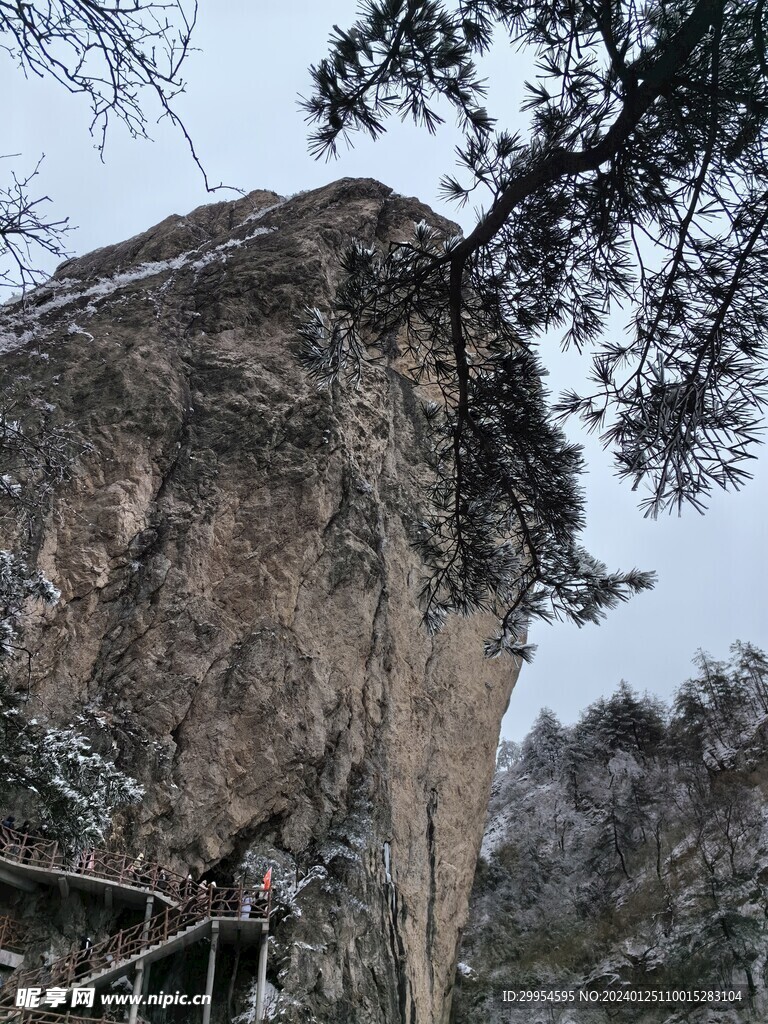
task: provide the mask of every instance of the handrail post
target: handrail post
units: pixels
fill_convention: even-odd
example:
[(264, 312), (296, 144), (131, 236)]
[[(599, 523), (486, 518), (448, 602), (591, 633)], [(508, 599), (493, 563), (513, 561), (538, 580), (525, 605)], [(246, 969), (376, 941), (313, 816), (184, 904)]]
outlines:
[(205, 992), (206, 1000), (203, 1010), (202, 1024), (210, 1024), (211, 1012), (212, 1007), (211, 1003), (215, 973), (217, 949), (219, 934), (219, 926), (218, 922), (213, 922), (211, 930), (211, 944), (209, 954), (208, 967)]
[(257, 998), (255, 1018), (255, 1024), (261, 1024), (263, 1019), (264, 1001), (266, 981), (267, 954), (268, 948), (268, 926), (262, 926), (262, 936), (259, 954), (257, 977)]
[(144, 923), (141, 935), (141, 943), (143, 949), (148, 943), (152, 913), (154, 901), (154, 895), (150, 893), (147, 897), (145, 910)]
[(129, 1015), (129, 1020), (128, 1024), (136, 1024), (138, 1013), (138, 998), (142, 992), (144, 969), (144, 960), (139, 960), (136, 969), (132, 994), (132, 1000)]

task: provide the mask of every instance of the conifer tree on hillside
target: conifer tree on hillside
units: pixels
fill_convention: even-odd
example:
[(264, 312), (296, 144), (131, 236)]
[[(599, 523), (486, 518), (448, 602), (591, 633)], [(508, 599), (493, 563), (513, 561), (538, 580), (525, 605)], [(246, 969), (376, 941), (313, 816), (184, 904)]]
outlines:
[(138, 802), (144, 791), (135, 781), (116, 766), (112, 753), (101, 753), (94, 748), (90, 739), (72, 727), (59, 728), (47, 726), (27, 715), (24, 697), (9, 688), (0, 671), (0, 804), (4, 807), (23, 808), (25, 814), (42, 826), (47, 838), (58, 840), (71, 852), (105, 841), (113, 814), (119, 807)]
[(533, 773), (536, 777), (553, 779), (559, 770), (564, 747), (566, 743), (566, 734), (558, 718), (550, 708), (542, 708), (529, 733), (522, 744), (520, 761), (525, 771)]
[[(364, 241), (350, 249), (343, 262), (345, 277), (331, 311), (315, 311), (303, 329), (308, 365), (321, 383), (358, 380), (369, 351), (384, 348), (396, 334), (412, 362), (414, 378), (438, 384), (443, 401), (428, 410), (434, 446), (434, 479), (417, 540), (428, 570), (422, 597), (427, 624), (436, 630), (449, 612), (491, 609), (500, 624), (486, 651), (527, 654), (523, 631), (530, 616), (563, 616), (582, 624), (652, 583), (645, 572), (610, 573), (577, 543), (584, 516), (580, 453), (559, 433), (556, 418), (578, 416), (612, 448), (618, 475), (651, 491), (640, 506), (650, 515), (691, 505), (702, 511), (713, 488), (738, 489), (748, 478), (766, 396), (765, 351), (768, 202), (766, 140), (768, 125), (768, 4), (741, 0), (584, 0), (427, 0), (364, 0), (352, 29), (334, 28), (329, 56), (312, 69), (314, 92), (305, 101), (314, 153), (330, 157), (357, 132), (382, 135), (388, 115), (411, 117), (431, 133), (452, 110), (464, 132), (459, 174), (442, 180), (447, 198), (484, 204), (476, 225), (466, 238), (444, 238), (422, 223), (410, 240), (381, 254)], [(528, 88), (529, 129), (516, 135), (500, 126), (486, 109), (479, 60), (498, 36), (536, 53), (539, 77)], [(542, 382), (536, 344), (552, 328), (563, 333), (564, 343), (592, 353), (592, 386), (587, 394), (567, 393), (551, 409)], [(608, 312), (619, 304), (633, 310), (627, 336), (605, 336)]]
[[(768, 679), (766, 655), (750, 644), (734, 644), (729, 660), (719, 661), (699, 653), (694, 677), (681, 689), (671, 710), (621, 684), (613, 694), (590, 705), (575, 726), (564, 727), (546, 710), (523, 742), (523, 755), (498, 774), (493, 788), (483, 857), (476, 878), (468, 927), (459, 958), (472, 969), (459, 977), (454, 1016), (455, 1024), (530, 1021), (531, 1005), (504, 1006), (498, 997), (499, 987), (635, 989), (742, 988), (742, 999), (728, 1008), (686, 1005), (594, 1006), (589, 1015), (598, 1024), (621, 1020), (668, 1024), (682, 1020), (764, 1020), (768, 996), (768, 891), (764, 882), (768, 855), (768, 714), (751, 712)], [(557, 756), (552, 771), (533, 771), (525, 757), (548, 748), (544, 738), (557, 735)], [(652, 742), (637, 742), (634, 725), (646, 722)], [(551, 1007), (552, 1020), (570, 1020), (571, 1007)], [(693, 718), (687, 718), (691, 693), (700, 695)], [(739, 696), (718, 705), (707, 694)], [(729, 747), (722, 747), (719, 735), (729, 736)]]
[(698, 673), (683, 683), (676, 693), (670, 727), (672, 746), (679, 756), (688, 759), (703, 760), (712, 768), (728, 767), (736, 751), (754, 748), (758, 751), (762, 749), (768, 712), (766, 697), (768, 686), (768, 663), (764, 653), (751, 644), (736, 643), (731, 648), (731, 658), (727, 662), (715, 660), (700, 650), (693, 661)]

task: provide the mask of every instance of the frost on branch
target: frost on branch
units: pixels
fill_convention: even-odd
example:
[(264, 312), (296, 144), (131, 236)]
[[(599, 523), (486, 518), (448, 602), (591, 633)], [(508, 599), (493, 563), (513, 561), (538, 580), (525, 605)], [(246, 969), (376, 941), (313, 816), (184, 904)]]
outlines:
[(461, 347), (452, 334), (453, 295), (448, 262), (457, 242), (422, 221), (414, 225), (413, 237), (383, 253), (354, 241), (341, 257), (342, 279), (329, 314), (313, 308), (300, 328), (303, 366), (320, 387), (359, 385), (365, 366), (386, 355), (395, 336), (416, 385), (426, 385), (441, 398), (423, 405), (429, 444), (423, 482), (424, 499), (412, 526), (412, 540), (425, 568), (420, 597), (425, 625), (431, 633), (439, 631), (450, 614), (492, 613), (499, 625), (484, 647), (487, 657), (508, 653), (527, 661), (534, 653), (525, 637), (530, 619), (567, 619), (580, 625), (599, 622), (610, 608), (653, 585), (653, 574), (636, 570), (612, 573), (578, 544), (585, 518), (584, 497), (578, 480), (584, 469), (580, 447), (570, 444), (551, 416), (542, 380), (544, 373), (536, 355), (500, 311), (494, 296), (483, 279), (470, 278), (463, 296)]

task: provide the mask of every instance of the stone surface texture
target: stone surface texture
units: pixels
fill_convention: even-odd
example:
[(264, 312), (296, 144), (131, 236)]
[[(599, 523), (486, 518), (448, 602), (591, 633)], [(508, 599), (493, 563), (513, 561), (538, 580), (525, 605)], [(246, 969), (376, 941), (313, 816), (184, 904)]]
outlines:
[[(196, 874), (232, 873), (244, 857), (274, 856), (284, 866), (285, 907), (276, 916), (268, 970), (282, 1022), (442, 1024), (448, 1016), (455, 959), (484, 822), (499, 726), (516, 676), (513, 664), (481, 657), (488, 622), (452, 619), (442, 635), (430, 640), (421, 625), (417, 599), (421, 569), (407, 539), (418, 511), (425, 445), (418, 393), (396, 366), (371, 365), (358, 391), (316, 391), (299, 364), (296, 323), (306, 305), (328, 309), (338, 277), (338, 252), (353, 237), (382, 247), (408, 236), (419, 219), (456, 231), (427, 208), (371, 180), (345, 180), (286, 200), (266, 191), (170, 218), (138, 237), (66, 263), (27, 302), (0, 309), (4, 377), (28, 375), (54, 405), (56, 422), (68, 422), (91, 446), (57, 490), (34, 541), (38, 563), (63, 594), (56, 608), (35, 610), (24, 640), (33, 653), (31, 691), (53, 722), (75, 721), (115, 743), (123, 766), (145, 784), (147, 797), (123, 822), (129, 844)], [(288, 874), (295, 869), (301, 891), (291, 896)]]

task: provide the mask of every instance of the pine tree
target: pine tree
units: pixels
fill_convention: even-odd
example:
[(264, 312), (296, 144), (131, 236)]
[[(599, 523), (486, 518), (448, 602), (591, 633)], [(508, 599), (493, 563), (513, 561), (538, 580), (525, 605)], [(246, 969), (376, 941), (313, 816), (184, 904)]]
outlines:
[(660, 701), (647, 695), (640, 698), (623, 679), (615, 692), (605, 703), (597, 728), (601, 744), (610, 750), (621, 750), (635, 752), (642, 756), (652, 753), (661, 742), (665, 734), (664, 709)]
[(105, 840), (108, 827), (115, 809), (139, 801), (144, 792), (136, 781), (117, 767), (113, 759), (94, 750), (90, 739), (72, 727), (57, 728), (29, 718), (25, 699), (11, 689), (0, 674), (0, 802), (6, 808), (20, 802), (29, 817), (34, 816), (45, 829), (47, 837), (60, 840), (70, 852)]
[(727, 662), (715, 660), (700, 650), (693, 659), (698, 673), (679, 687), (675, 695), (671, 725), (671, 741), (678, 756), (689, 761), (704, 760), (712, 770), (730, 766), (737, 753), (743, 758), (761, 755), (765, 748), (762, 728), (768, 714), (768, 662), (763, 652), (750, 644), (737, 643), (731, 646), (731, 659)]
[(544, 707), (540, 712), (530, 731), (523, 742), (521, 750), (520, 762), (523, 770), (531, 773), (538, 779), (554, 779), (558, 773), (563, 751), (566, 744), (566, 733), (557, 717), (551, 709)]
[[(443, 399), (429, 409), (434, 453), (427, 514), (422, 516), (418, 541), (428, 572), (422, 595), (426, 622), (436, 630), (449, 612), (491, 609), (500, 621), (486, 652), (512, 651), (526, 657), (525, 626), (531, 615), (597, 622), (609, 607), (652, 584), (647, 572), (610, 573), (578, 546), (585, 511), (578, 481), (583, 467), (579, 450), (566, 442), (553, 417), (578, 416), (613, 449), (618, 474), (651, 491), (641, 506), (650, 516), (690, 504), (703, 511), (713, 487), (738, 489), (747, 478), (767, 389), (764, 371), (768, 210), (766, 132), (768, 121), (768, 5), (729, 0), (593, 0), (525, 2), (521, 0), (363, 0), (359, 21), (348, 32), (335, 27), (329, 56), (312, 69), (314, 92), (305, 102), (316, 154), (331, 155), (358, 130), (380, 137), (388, 115), (410, 116), (432, 133), (442, 121), (441, 110), (453, 108), (464, 131), (460, 176), (444, 178), (444, 194), (462, 203), (475, 196), (487, 204), (466, 238), (445, 238), (423, 223), (411, 238), (383, 253), (357, 243), (342, 260), (345, 277), (332, 310), (314, 311), (303, 328), (307, 363), (321, 383), (358, 380), (368, 350), (382, 349), (396, 332), (417, 379), (438, 388)], [(530, 130), (526, 138), (500, 129), (483, 106), (484, 87), (476, 64), (498, 33), (537, 52), (539, 77), (529, 88)], [(564, 330), (564, 343), (594, 350), (591, 394), (568, 393), (550, 410), (536, 350), (539, 339), (552, 328)], [(630, 333), (619, 339), (603, 337), (609, 311), (618, 304), (634, 309)]]
[[(468, 927), (469, 944), (460, 954), (476, 973), (471, 984), (458, 986), (459, 1020), (480, 1024), (492, 1019), (493, 994), (502, 986), (540, 984), (545, 978), (577, 988), (598, 976), (617, 989), (654, 987), (745, 986), (747, 993), (735, 1016), (746, 1013), (747, 996), (765, 1002), (767, 960), (765, 866), (768, 861), (768, 830), (765, 813), (766, 748), (745, 759), (753, 739), (745, 733), (730, 771), (714, 771), (690, 748), (679, 749), (665, 731), (669, 713), (655, 701), (635, 694), (623, 683), (614, 694), (588, 707), (576, 728), (566, 729), (555, 772), (527, 770), (524, 756), (500, 776), (491, 801), (486, 860), (477, 880)], [(758, 686), (766, 655), (749, 644), (735, 644), (723, 675), (750, 678)], [(543, 738), (558, 734), (556, 718), (547, 711), (522, 744), (529, 758), (546, 747)], [(654, 743), (636, 742), (633, 728), (615, 726), (635, 722), (644, 709), (654, 724)], [(668, 1022), (679, 1017), (668, 1007), (646, 1007), (642, 1020)], [(595, 1021), (636, 1018), (636, 1009), (596, 1011)], [(706, 731), (718, 713), (715, 704), (701, 701), (702, 728)], [(577, 807), (571, 798), (571, 772), (576, 770), (581, 791)], [(532, 1010), (522, 1005), (517, 1014), (507, 1007), (506, 1019), (529, 1020)], [(700, 676), (694, 682), (700, 695), (707, 695)], [(611, 707), (615, 722), (605, 724)], [(613, 746), (599, 746), (607, 737)]]

